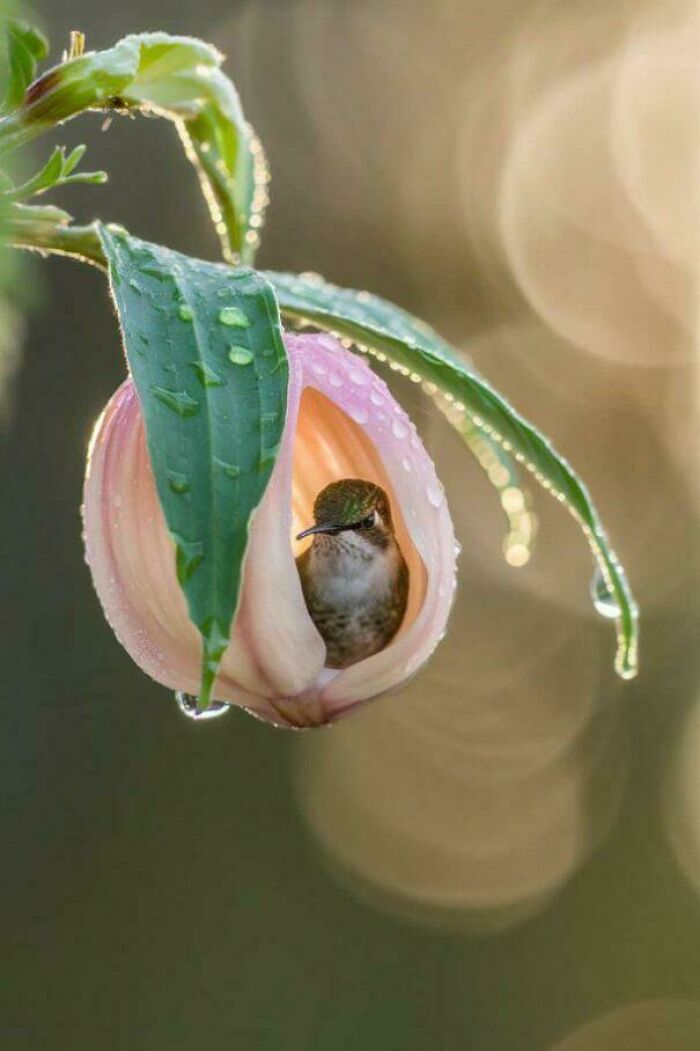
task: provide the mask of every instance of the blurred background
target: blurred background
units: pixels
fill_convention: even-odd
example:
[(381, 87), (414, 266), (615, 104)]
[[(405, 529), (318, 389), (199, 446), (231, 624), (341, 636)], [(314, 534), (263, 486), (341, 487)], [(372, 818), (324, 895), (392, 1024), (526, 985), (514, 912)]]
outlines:
[[(590, 554), (573, 520), (542, 491), (531, 494), (540, 529), (533, 557), (518, 569), (505, 564), (499, 496), (426, 396), (391, 373), (436, 459), (462, 543), (461, 584), (450, 632), (428, 668), (403, 693), (379, 701), (332, 729), (301, 735), (273, 730), (236, 711), (220, 722), (190, 724), (167, 693), (133, 666), (103, 620), (81, 553), (79, 506), (85, 450), (92, 423), (125, 371), (103, 276), (66, 260), (28, 261), (20, 292), (2, 308), (2, 346), (15, 342), (25, 312), (24, 357), (3, 405), (2, 734), (3, 1007), (5, 1046), (18, 1049), (188, 1051), (192, 1048), (537, 1051), (689, 1051), (700, 1047), (700, 493), (698, 474), (698, 144), (700, 9), (691, 0), (490, 0), (287, 0), (124, 0), (112, 6), (83, 0), (46, 0), (36, 5), (57, 61), (72, 28), (85, 31), (89, 48), (107, 47), (125, 33), (153, 29), (198, 35), (220, 47), (270, 159), (273, 181), (260, 265), (321, 272), (332, 281), (381, 293), (434, 323), (553, 441), (587, 479), (643, 609), (642, 674), (623, 684), (612, 673), (614, 634), (589, 605)], [(89, 142), (89, 167), (109, 170), (110, 185), (66, 192), (57, 200), (84, 220), (99, 215), (146, 237), (210, 259), (218, 255), (215, 235), (171, 126), (91, 116), (64, 128), (59, 142)]]

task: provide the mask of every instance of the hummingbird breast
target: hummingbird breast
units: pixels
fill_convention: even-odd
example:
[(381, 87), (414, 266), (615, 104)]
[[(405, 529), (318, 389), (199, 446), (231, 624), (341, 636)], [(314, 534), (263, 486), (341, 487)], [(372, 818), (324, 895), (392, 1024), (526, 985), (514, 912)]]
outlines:
[(351, 537), (342, 536), (331, 538), (319, 538), (296, 560), (307, 609), (326, 646), (326, 667), (337, 669), (347, 667), (378, 652), (388, 644), (401, 626), (407, 607), (409, 574), (407, 565), (395, 539), (380, 549)]

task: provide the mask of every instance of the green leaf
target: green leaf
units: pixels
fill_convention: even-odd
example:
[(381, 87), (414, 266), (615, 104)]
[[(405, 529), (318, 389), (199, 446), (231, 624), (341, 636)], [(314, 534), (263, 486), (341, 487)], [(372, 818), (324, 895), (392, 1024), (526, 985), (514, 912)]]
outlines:
[(0, 122), (0, 150), (11, 150), (51, 127), (89, 109), (140, 112), (162, 116), (176, 123), (189, 160), (194, 164), (226, 257), (232, 262), (252, 262), (259, 237), (258, 233), (266, 200), (267, 168), (261, 147), (243, 114), (238, 96), (230, 79), (221, 71), (222, 56), (211, 46), (193, 38), (156, 33), (128, 36), (106, 51), (85, 53), (50, 70), (32, 85), (20, 111)]
[[(139, 395), (159, 498), (174, 545), (177, 573), (192, 619), (204, 639), (200, 705), (206, 708), (219, 664), (228, 643), (231, 623), (237, 607), (251, 515), (262, 499), (274, 465), (285, 422), (288, 368), (276, 300), (267, 280), (255, 271), (202, 262), (129, 236), (115, 228), (100, 227), (100, 237), (109, 265), (111, 289), (117, 306), (129, 365)], [(228, 358), (234, 330), (236, 340), (252, 357), (248, 365), (237, 365)], [(222, 319), (233, 309), (245, 321), (234, 329)]]
[(556, 452), (551, 443), (482, 378), (456, 356), (450, 347), (427, 325), (377, 296), (338, 288), (314, 276), (267, 273), (267, 277), (275, 289), (282, 313), (298, 320), (305, 320), (374, 350), (402, 368), (419, 374), (425, 382), (433, 384), (453, 400), (456, 411), (464, 414), (474, 428), (496, 442), (534, 475), (539, 483), (567, 506), (582, 528), (597, 563), (599, 576), (594, 585), (596, 608), (606, 616), (615, 615), (618, 642), (615, 669), (625, 679), (636, 675), (638, 658), (638, 612), (622, 566), (612, 550), (600, 518), (586, 488), (567, 461)]
[(45, 37), (33, 27), (21, 21), (13, 19), (1, 19), (0, 30), (2, 34), (2, 102), (0, 112), (9, 112), (20, 104), (30, 83), (35, 78), (37, 63), (47, 55), (48, 47)]
[(80, 145), (66, 155), (65, 147), (56, 147), (43, 167), (36, 175), (20, 186), (6, 193), (6, 197), (12, 201), (23, 201), (52, 189), (76, 183), (102, 184), (107, 181), (107, 173), (102, 171), (92, 172), (74, 172), (86, 150), (85, 145)]

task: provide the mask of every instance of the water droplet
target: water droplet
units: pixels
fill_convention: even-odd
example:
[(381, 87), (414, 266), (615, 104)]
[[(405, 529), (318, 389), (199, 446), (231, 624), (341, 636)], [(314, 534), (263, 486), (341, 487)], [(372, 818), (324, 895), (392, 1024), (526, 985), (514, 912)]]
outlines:
[(179, 495), (186, 494), (191, 489), (186, 475), (175, 471), (168, 471), (168, 483), (171, 491)]
[(172, 276), (169, 270), (165, 270), (161, 267), (156, 265), (145, 265), (140, 268), (141, 273), (155, 278), (161, 281), (168, 281)]
[(129, 286), (135, 291), (139, 294), (141, 293), (141, 288), (137, 281), (133, 277), (129, 281)]
[(209, 706), (202, 711), (197, 710), (198, 698), (182, 691), (175, 692), (175, 698), (179, 709), (186, 717), (196, 721), (204, 721), (219, 717), (229, 711), (231, 706), (222, 702), (211, 702)]
[(368, 380), (368, 378), (364, 371), (356, 368), (351, 368), (348, 374), (352, 383), (359, 386), (366, 384)]
[(440, 508), (443, 502), (444, 495), (442, 487), (439, 482), (428, 484), (427, 491), (427, 498), (431, 505), (436, 508)]
[(591, 597), (595, 608), (598, 614), (607, 619), (614, 619), (620, 616), (621, 612), (620, 605), (606, 583), (600, 569), (596, 569), (592, 578), (590, 588)]
[(230, 361), (234, 364), (242, 366), (250, 364), (254, 360), (254, 356), (252, 352), (246, 348), (241, 346), (234, 345), (229, 348), (228, 356)]
[(384, 399), (380, 392), (376, 390), (372, 390), (370, 394), (370, 400), (375, 406), (379, 406), (383, 404)]
[(216, 387), (225, 385), (226, 381), (215, 372), (210, 366), (203, 362), (192, 362), (191, 365), (195, 370), (198, 378), (204, 387)]
[(188, 541), (180, 535), (171, 530), (171, 534), (176, 546), (176, 571), (179, 583), (182, 585), (187, 582), (202, 562), (204, 558), (204, 543), (200, 541)]
[(221, 309), (218, 316), (220, 323), (230, 327), (248, 328), (251, 324), (250, 320), (243, 311), (236, 307), (229, 306)]
[(276, 461), (280, 448), (280, 442), (278, 444), (261, 452), (258, 464), (258, 469), (261, 471), (273, 465)]
[(325, 333), (316, 338), (317, 345), (334, 353), (338, 352), (338, 344), (335, 338)]
[(403, 458), (402, 463), (403, 468), (407, 472), (412, 472), (412, 466), (410, 460), (407, 458)]
[(349, 413), (350, 417), (358, 424), (365, 424), (368, 419), (368, 413), (362, 406), (356, 405), (350, 406)]
[(199, 403), (186, 392), (182, 391), (171, 391), (164, 388), (154, 386), (150, 388), (152, 394), (170, 409), (174, 411), (183, 418), (194, 416), (198, 413), (200, 407)]
[(180, 304), (178, 311), (178, 315), (181, 320), (188, 322), (193, 320), (194, 316), (194, 312), (192, 308), (187, 304)]
[(228, 462), (218, 458), (215, 458), (215, 463), (228, 477), (235, 478), (239, 476), (241, 472), (238, 465)]
[(391, 429), (395, 437), (399, 439), (402, 439), (408, 436), (409, 432), (409, 428), (405, 421), (398, 418), (393, 420)]
[(318, 376), (324, 376), (327, 370), (324, 364), (318, 362), (314, 362), (311, 367), (314, 374)]
[(336, 372), (330, 373), (329, 379), (330, 385), (335, 388), (340, 388), (343, 384), (343, 380), (341, 375)]

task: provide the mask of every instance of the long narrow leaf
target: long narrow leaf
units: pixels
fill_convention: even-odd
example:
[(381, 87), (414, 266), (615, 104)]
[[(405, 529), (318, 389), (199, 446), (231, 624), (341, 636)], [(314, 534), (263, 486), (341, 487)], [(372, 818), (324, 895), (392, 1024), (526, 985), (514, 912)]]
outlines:
[(285, 423), (288, 368), (275, 297), (266, 280), (254, 271), (201, 262), (102, 226), (100, 231), (130, 368), (139, 396), (159, 498), (173, 542), (178, 578), (187, 600), (190, 615), (203, 637), (203, 667), (200, 705), (206, 707), (237, 607), (250, 518), (265, 493)]
[(599, 579), (595, 589), (596, 607), (615, 617), (617, 636), (616, 671), (625, 679), (636, 675), (638, 659), (638, 611), (621, 564), (612, 549), (598, 513), (584, 484), (566, 460), (558, 454), (549, 441), (482, 378), (469, 368), (433, 330), (404, 311), (375, 296), (338, 288), (314, 276), (268, 273), (267, 277), (275, 289), (282, 313), (295, 319), (306, 320), (382, 353), (390, 360), (433, 384), (453, 400), (458, 409), (462, 408), (476, 429), (497, 443), (530, 471), (541, 485), (567, 506), (581, 526), (597, 563)]

